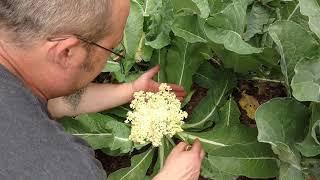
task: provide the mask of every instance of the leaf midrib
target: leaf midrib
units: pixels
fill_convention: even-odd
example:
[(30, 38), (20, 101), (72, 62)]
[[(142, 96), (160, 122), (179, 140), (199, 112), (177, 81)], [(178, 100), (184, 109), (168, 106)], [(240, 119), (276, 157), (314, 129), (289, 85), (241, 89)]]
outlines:
[(140, 166), (140, 165), (149, 155), (152, 151), (152, 149), (150, 149), (146, 154), (135, 167), (134, 167), (129, 171), (127, 171), (129, 172), (125, 174), (120, 180), (122, 180), (126, 177), (133, 171)]
[(209, 155), (209, 157), (222, 158), (234, 159), (239, 160), (277, 160), (277, 158), (273, 157), (251, 157), (253, 158), (249, 157), (244, 157), (228, 156), (221, 156)]
[(122, 141), (130, 141), (130, 140), (126, 138), (122, 138), (117, 136), (115, 136), (111, 133), (98, 133), (100, 134), (92, 133), (74, 133), (76, 134), (71, 134), (75, 136), (80, 136), (81, 138), (81, 136), (85, 137), (96, 136), (107, 136), (111, 137), (110, 136), (114, 138), (115, 139)]
[(193, 36), (193, 38), (196, 38), (203, 42), (205, 42), (207, 41), (203, 38), (193, 33), (178, 27), (175, 27), (176, 29), (184, 32), (185, 33), (191, 35), (189, 36)]
[(182, 84), (182, 80), (184, 75), (186, 60), (186, 56), (187, 50), (189, 43), (186, 43), (185, 48), (184, 54), (183, 57), (183, 62), (182, 67), (181, 74), (179, 82), (180, 87)]
[(209, 114), (203, 119), (200, 121), (196, 123), (190, 124), (186, 124), (185, 127), (190, 128), (195, 127), (203, 123), (209, 119), (213, 114), (216, 110), (218, 106), (222, 100), (223, 97), (227, 89), (227, 87), (229, 83), (230, 82), (227, 82), (216, 104)]
[(221, 147), (229, 146), (229, 145), (214, 141), (203, 138), (189, 134), (182, 132), (183, 133), (179, 133), (191, 139), (199, 139), (202, 143), (206, 143), (218, 146), (223, 146)]

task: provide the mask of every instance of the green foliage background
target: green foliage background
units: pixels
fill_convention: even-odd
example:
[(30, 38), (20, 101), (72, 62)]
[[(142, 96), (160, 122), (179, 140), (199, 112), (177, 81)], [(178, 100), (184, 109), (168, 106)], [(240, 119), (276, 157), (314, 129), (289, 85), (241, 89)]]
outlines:
[[(193, 82), (208, 89), (208, 93), (194, 110), (184, 126), (184, 133), (177, 134), (176, 138), (190, 142), (197, 138), (200, 139), (208, 155), (203, 162), (202, 176), (214, 179), (232, 179), (236, 176), (245, 176), (253, 178), (264, 178), (277, 177), (283, 180), (301, 180), (313, 177), (320, 178), (320, 51), (320, 0), (152, 0), (131, 0), (131, 10), (123, 42), (126, 50), (126, 60), (120, 63), (109, 61), (105, 72), (112, 72), (116, 82), (125, 82), (132, 81), (145, 70), (144, 65), (150, 67), (159, 63), (162, 68), (156, 79), (159, 82), (175, 83), (183, 86), (192, 97), (193, 91), (192, 86)], [(129, 109), (124, 106), (100, 114), (89, 114), (62, 121), (66, 130), (86, 140), (96, 149), (101, 149), (107, 154), (117, 156), (132, 152), (143, 147), (147, 150), (133, 157), (131, 167), (119, 170), (108, 177), (108, 179), (152, 179), (145, 174), (150, 167), (153, 156), (157, 154), (157, 161), (152, 174), (156, 174), (163, 165), (166, 157), (174, 145), (171, 139), (165, 138), (162, 146), (154, 149), (148, 145), (137, 145), (129, 140), (130, 126), (123, 123)], [(238, 79), (263, 79), (286, 84), (288, 98), (275, 98), (258, 108), (256, 115), (257, 129), (248, 128), (239, 122), (240, 112), (231, 94)], [(216, 66), (209, 62), (214, 62)]]

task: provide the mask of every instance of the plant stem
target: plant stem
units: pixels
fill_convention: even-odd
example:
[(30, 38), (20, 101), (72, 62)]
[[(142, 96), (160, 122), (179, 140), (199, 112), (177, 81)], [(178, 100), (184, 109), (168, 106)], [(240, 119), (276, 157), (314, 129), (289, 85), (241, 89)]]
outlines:
[(287, 20), (289, 21), (298, 9), (300, 7), (299, 2), (293, 11), (290, 15)]
[(268, 82), (279, 83), (283, 84), (286, 82), (283, 81), (270, 79), (257, 77), (253, 77), (252, 80), (259, 81), (264, 81)]
[(164, 139), (162, 139), (162, 144), (163, 145), (159, 146), (158, 151), (158, 155), (160, 162), (160, 169), (162, 169), (164, 165)]
[(185, 142), (187, 142), (187, 139), (181, 134), (183, 133), (177, 133), (176, 135), (182, 140)]
[(167, 139), (173, 147), (176, 146), (176, 145), (172, 139), (173, 138), (171, 138), (167, 136), (166, 137)]

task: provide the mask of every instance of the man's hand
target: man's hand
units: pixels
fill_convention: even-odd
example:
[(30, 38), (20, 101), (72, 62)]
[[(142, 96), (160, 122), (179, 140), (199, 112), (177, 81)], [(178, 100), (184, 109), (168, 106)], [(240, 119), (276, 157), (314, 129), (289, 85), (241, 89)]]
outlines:
[[(133, 92), (143, 91), (152, 92), (158, 92), (160, 84), (155, 81), (152, 79), (160, 70), (160, 66), (158, 65), (156, 66), (145, 73), (138, 79), (132, 83), (132, 86)], [(172, 90), (176, 95), (179, 100), (182, 101), (186, 95), (186, 93), (182, 87), (178, 85), (172, 84), (168, 84), (172, 89)]]
[(196, 140), (192, 147), (190, 151), (188, 151), (188, 146), (187, 144), (183, 142), (179, 144), (172, 150), (171, 154), (167, 157), (166, 162), (163, 168), (159, 174), (153, 179), (156, 180), (198, 180), (200, 173), (201, 164), (205, 154), (204, 150), (203, 150), (199, 140)]

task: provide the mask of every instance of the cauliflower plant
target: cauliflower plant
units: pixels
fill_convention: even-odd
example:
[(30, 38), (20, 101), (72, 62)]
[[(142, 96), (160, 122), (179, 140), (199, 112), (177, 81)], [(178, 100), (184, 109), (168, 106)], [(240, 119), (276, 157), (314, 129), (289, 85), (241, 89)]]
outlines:
[(187, 118), (188, 114), (184, 111), (181, 110), (181, 105), (180, 101), (176, 98), (175, 94), (171, 92), (173, 90), (166, 84), (160, 84), (159, 92), (155, 93), (149, 92), (145, 92), (141, 91), (134, 94), (134, 99), (130, 106), (133, 110), (128, 112), (127, 117), (126, 123), (131, 123), (132, 125), (131, 134), (129, 138), (134, 142), (142, 144), (149, 143), (151, 142), (153, 146), (157, 147), (161, 145), (161, 141), (164, 136), (172, 137), (177, 133), (183, 131), (182, 126), (184, 123), (183, 119)]

